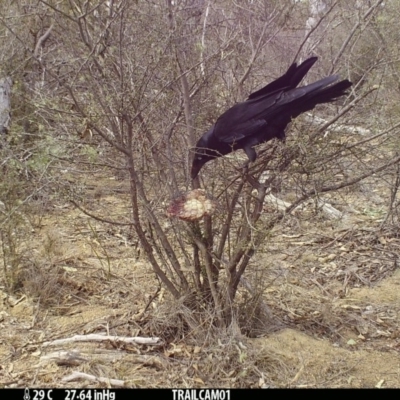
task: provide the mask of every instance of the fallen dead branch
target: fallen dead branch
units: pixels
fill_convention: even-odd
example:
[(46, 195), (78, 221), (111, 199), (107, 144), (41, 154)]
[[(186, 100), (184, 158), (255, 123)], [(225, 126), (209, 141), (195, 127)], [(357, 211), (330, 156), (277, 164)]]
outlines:
[(88, 374), (76, 371), (73, 372), (73, 373), (63, 378), (62, 379), (63, 382), (68, 382), (76, 380), (88, 380), (93, 382), (97, 382), (106, 383), (108, 387), (109, 386), (113, 386), (124, 387), (125, 383), (125, 382), (121, 380), (113, 379), (102, 377), (97, 377), (93, 375)]
[[(329, 217), (327, 218), (334, 219), (340, 219), (343, 217), (343, 213), (340, 211), (336, 209), (330, 204), (320, 199), (318, 199), (318, 207)], [(273, 204), (277, 207), (279, 211), (285, 211), (290, 205), (290, 203), (286, 202), (285, 201), (278, 198), (271, 194), (267, 194), (265, 198), (267, 202)]]
[(330, 204), (320, 199), (318, 199), (318, 207), (320, 207), (325, 214), (331, 219), (340, 219), (343, 217), (343, 213), (335, 208)]
[(108, 336), (100, 334), (90, 334), (86, 335), (76, 335), (70, 338), (60, 339), (43, 343), (43, 347), (62, 345), (79, 342), (107, 342), (105, 341), (118, 342), (128, 344), (137, 344), (154, 345), (158, 345), (162, 344), (161, 339), (156, 337), (152, 338), (140, 337), (132, 337), (112, 336)]
[(90, 360), (85, 357), (77, 350), (73, 350), (69, 351), (61, 351), (53, 352), (49, 354), (41, 356), (39, 365), (50, 362), (55, 362), (57, 365), (76, 366), (88, 361)]
[(48, 363), (55, 363), (60, 366), (77, 366), (86, 362), (90, 362), (95, 360), (105, 363), (114, 363), (122, 359), (131, 364), (141, 364), (161, 369), (165, 367), (164, 362), (161, 357), (155, 355), (127, 354), (120, 351), (101, 349), (94, 349), (90, 352), (82, 352), (77, 349), (66, 351), (62, 350), (54, 352), (41, 356), (38, 366), (41, 366)]

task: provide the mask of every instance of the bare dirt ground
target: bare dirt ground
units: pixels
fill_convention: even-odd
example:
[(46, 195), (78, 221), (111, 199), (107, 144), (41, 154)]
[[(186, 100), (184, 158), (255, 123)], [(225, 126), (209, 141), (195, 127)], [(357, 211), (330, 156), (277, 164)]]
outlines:
[[(111, 382), (63, 381), (75, 370), (99, 377), (122, 380), (126, 387), (400, 387), (400, 272), (397, 265), (400, 237), (394, 226), (378, 229), (384, 210), (384, 200), (361, 191), (347, 194), (351, 208), (343, 209), (347, 217), (339, 221), (331, 221), (307, 210), (287, 219), (282, 227), (274, 231), (269, 241), (255, 259), (246, 278), (255, 286), (262, 281), (264, 302), (270, 307), (277, 321), (275, 331), (267, 334), (262, 327), (253, 322), (239, 332), (233, 328), (217, 337), (211, 334), (201, 340), (191, 332), (180, 333), (176, 318), (179, 308), (162, 289), (144, 313), (151, 296), (157, 293), (158, 283), (142, 256), (134, 238), (127, 228), (106, 225), (92, 219), (68, 203), (52, 207), (31, 229), (29, 239), (22, 243), (24, 286), (13, 295), (8, 294), (4, 285), (0, 287), (0, 387), (113, 387)], [(91, 187), (91, 196), (87, 195), (85, 207), (96, 215), (110, 209), (122, 215), (127, 212), (127, 193), (112, 191), (121, 183), (100, 181)], [(58, 346), (45, 346), (45, 342), (91, 333), (125, 336), (159, 336), (164, 341), (162, 346), (133, 345), (112, 341), (75, 343)], [(60, 351), (75, 352), (69, 361), (60, 362), (57, 357)]]

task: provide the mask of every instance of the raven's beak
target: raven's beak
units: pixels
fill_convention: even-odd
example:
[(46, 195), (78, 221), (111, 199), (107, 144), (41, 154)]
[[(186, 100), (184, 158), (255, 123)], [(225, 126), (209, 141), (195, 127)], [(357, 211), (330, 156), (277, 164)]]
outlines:
[(202, 166), (195, 162), (194, 161), (192, 166), (191, 173), (191, 178), (194, 179), (196, 178)]

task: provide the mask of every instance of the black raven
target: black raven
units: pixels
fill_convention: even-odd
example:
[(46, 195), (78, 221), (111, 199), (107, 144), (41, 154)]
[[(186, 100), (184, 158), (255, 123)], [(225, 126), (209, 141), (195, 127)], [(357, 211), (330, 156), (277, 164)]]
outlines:
[(244, 149), (250, 161), (254, 162), (257, 156), (254, 146), (276, 138), (280, 140), (285, 140), (285, 129), (291, 120), (304, 112), (311, 110), (318, 104), (331, 102), (346, 94), (346, 90), (353, 84), (346, 80), (333, 84), (338, 78), (337, 74), (327, 77), (309, 85), (297, 88), (297, 86), (312, 66), (317, 61), (317, 57), (311, 57), (299, 65), (293, 63), (284, 75), (257, 91), (251, 94), (246, 101), (235, 105), (220, 116), (212, 127), (199, 139), (194, 150), (195, 154), (191, 171), (192, 180), (196, 177), (205, 163), (218, 157), (223, 156), (238, 149)]

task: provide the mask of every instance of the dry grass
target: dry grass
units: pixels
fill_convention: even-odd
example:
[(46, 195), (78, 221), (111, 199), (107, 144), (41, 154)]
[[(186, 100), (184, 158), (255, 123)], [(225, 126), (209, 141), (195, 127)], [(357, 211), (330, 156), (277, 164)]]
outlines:
[[(211, 326), (212, 315), (189, 308), (186, 298), (176, 302), (164, 291), (144, 260), (140, 258), (135, 241), (128, 230), (102, 225), (66, 204), (47, 215), (32, 235), (30, 260), (24, 267), (22, 291), (10, 296), (2, 287), (0, 321), (3, 334), (0, 343), (1, 386), (14, 387), (86, 387), (95, 385), (84, 381), (62, 383), (62, 378), (77, 370), (98, 376), (124, 380), (128, 387), (370, 387), (380, 384), (384, 387), (399, 387), (400, 309), (398, 302), (398, 289), (400, 278), (395, 261), (399, 243), (396, 229), (389, 227), (377, 231), (377, 217), (362, 213), (363, 198), (357, 193), (358, 200), (351, 202), (353, 209), (358, 210), (349, 221), (327, 221), (308, 208), (287, 219), (283, 225), (274, 231), (264, 249), (254, 260), (245, 277), (253, 292), (241, 287), (238, 294), (239, 307), (237, 313), (240, 328), (236, 323), (223, 331)], [(86, 361), (74, 366), (41, 361), (41, 357), (56, 350), (42, 347), (43, 342), (88, 333), (106, 333), (123, 336), (158, 336), (164, 340), (161, 346), (137, 346), (114, 343), (76, 343), (57, 350), (78, 350)], [(94, 213), (112, 204), (115, 214), (126, 211), (124, 196), (109, 194), (99, 202), (86, 200)], [(268, 311), (272, 311), (274, 319), (268, 321)], [(370, 202), (371, 209), (377, 206)]]

